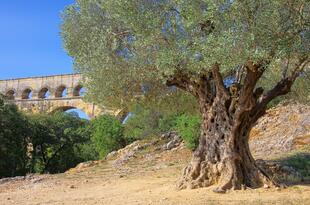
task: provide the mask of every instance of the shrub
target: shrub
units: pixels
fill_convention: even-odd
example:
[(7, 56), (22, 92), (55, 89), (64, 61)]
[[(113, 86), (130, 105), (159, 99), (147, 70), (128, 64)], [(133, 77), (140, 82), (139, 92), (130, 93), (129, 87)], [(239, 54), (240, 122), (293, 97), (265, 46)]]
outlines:
[(190, 149), (194, 150), (198, 145), (199, 139), (200, 129), (200, 125), (201, 121), (199, 116), (183, 114), (176, 118), (176, 129), (184, 141), (186, 146)]
[(98, 160), (99, 158), (99, 154), (94, 143), (90, 141), (88, 141), (86, 142), (81, 144), (76, 147), (76, 151), (75, 151), (83, 161), (89, 161)]
[(124, 125), (124, 135), (127, 141), (130, 142), (148, 137), (148, 136), (158, 134), (159, 130), (158, 131), (158, 126), (159, 120), (161, 116), (159, 112), (152, 109), (150, 109), (143, 107), (139, 107), (134, 110), (132, 115)]
[(117, 150), (125, 146), (126, 142), (123, 136), (124, 129), (122, 125), (118, 120), (111, 116), (107, 115), (103, 115), (91, 122), (92, 124), (92, 128), (91, 139), (95, 146), (96, 151), (99, 153), (99, 158), (103, 158), (109, 153), (112, 151)]
[(131, 141), (139, 139), (142, 139), (151, 135), (157, 135), (161, 133), (173, 130), (176, 124), (176, 117), (180, 115), (180, 113), (185, 113), (198, 114), (198, 105), (196, 99), (192, 96), (180, 91), (176, 90), (175, 87), (169, 87), (170, 92), (165, 91), (159, 96), (155, 99), (143, 98), (143, 100), (135, 101), (127, 108), (131, 111), (132, 115), (126, 122), (124, 125), (125, 129), (125, 137)]
[(177, 124), (177, 120), (180, 115), (181, 114), (175, 113), (171, 115), (165, 115), (161, 118), (159, 119), (158, 128), (160, 132), (164, 132), (173, 131), (175, 130)]

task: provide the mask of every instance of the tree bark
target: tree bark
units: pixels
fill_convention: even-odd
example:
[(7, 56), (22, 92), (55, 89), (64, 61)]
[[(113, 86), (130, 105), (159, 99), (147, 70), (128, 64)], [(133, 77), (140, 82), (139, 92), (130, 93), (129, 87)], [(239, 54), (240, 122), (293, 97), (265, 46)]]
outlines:
[(256, 188), (265, 185), (272, 186), (277, 184), (265, 173), (257, 166), (254, 159), (251, 154), (248, 143), (250, 130), (257, 119), (253, 114), (257, 104), (258, 96), (262, 91), (259, 89), (254, 90), (257, 82), (263, 73), (262, 64), (256, 65), (250, 62), (245, 65), (247, 71), (246, 76), (242, 87), (229, 90), (224, 86), (223, 79), (219, 71), (219, 65), (214, 66), (209, 79), (202, 79), (195, 88), (199, 103), (202, 115), (201, 135), (198, 148), (194, 151), (192, 159), (189, 165), (184, 169), (182, 177), (177, 185), (179, 189), (204, 187), (216, 184), (219, 186), (213, 191), (218, 192), (224, 192), (228, 189), (241, 189), (244, 187)]
[(196, 188), (209, 186), (215, 184), (219, 185), (215, 192), (223, 192), (228, 189), (239, 189), (246, 187), (256, 188), (265, 185), (271, 186), (275, 185), (271, 178), (257, 166), (250, 152), (248, 143), (250, 130), (252, 125), (249, 113), (241, 113), (242, 117), (237, 120), (233, 120), (226, 111), (225, 102), (215, 101), (214, 105), (207, 112), (203, 114), (202, 130), (199, 145), (193, 154), (190, 164), (184, 169), (182, 178), (178, 184), (178, 188), (182, 189), (187, 188)]

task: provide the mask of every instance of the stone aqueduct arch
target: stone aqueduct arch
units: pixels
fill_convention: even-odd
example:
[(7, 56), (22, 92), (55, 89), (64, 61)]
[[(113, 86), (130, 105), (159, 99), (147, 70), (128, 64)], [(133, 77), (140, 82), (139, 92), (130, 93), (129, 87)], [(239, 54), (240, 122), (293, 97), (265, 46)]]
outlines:
[(38, 113), (43, 112), (50, 113), (59, 110), (64, 111), (75, 108), (82, 110), (92, 119), (102, 113), (107, 113), (115, 115), (119, 114), (116, 110), (103, 109), (94, 104), (83, 101), (83, 96), (82, 92), (84, 92), (83, 86), (81, 83), (82, 78), (81, 74), (66, 74), (64, 75), (58, 75), (38, 77), (21, 78), (5, 80), (0, 80), (0, 93), (4, 94), (6, 98), (17, 105), (19, 109), (27, 112)]

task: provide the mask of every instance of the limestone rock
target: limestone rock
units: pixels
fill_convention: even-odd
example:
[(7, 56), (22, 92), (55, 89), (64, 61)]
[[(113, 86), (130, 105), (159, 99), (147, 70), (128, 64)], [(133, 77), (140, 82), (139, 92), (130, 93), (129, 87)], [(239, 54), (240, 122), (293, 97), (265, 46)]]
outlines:
[(91, 167), (92, 167), (99, 164), (99, 161), (90, 161), (86, 162), (83, 162), (79, 164), (74, 168), (70, 169), (67, 171), (68, 173), (73, 172), (78, 172), (86, 168)]
[(126, 153), (121, 156), (121, 157), (114, 161), (113, 166), (120, 166), (127, 162), (128, 161), (135, 156), (135, 152), (131, 151), (130, 151)]

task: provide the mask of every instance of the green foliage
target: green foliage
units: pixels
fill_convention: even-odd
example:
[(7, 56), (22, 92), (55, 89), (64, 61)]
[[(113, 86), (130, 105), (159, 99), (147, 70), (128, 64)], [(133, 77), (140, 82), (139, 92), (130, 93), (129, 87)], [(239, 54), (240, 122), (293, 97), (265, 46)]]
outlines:
[(126, 145), (126, 142), (123, 136), (123, 131), (124, 129), (121, 123), (113, 117), (108, 115), (103, 115), (93, 121), (91, 126), (92, 130), (91, 139), (95, 146), (96, 151), (99, 153), (99, 158), (103, 158), (109, 153), (112, 151), (118, 150)]
[(51, 114), (43, 114), (25, 115), (17, 110), (16, 106), (11, 104), (5, 103), (2, 96), (0, 96), (0, 178), (19, 175), (24, 175), (29, 172), (42, 173), (56, 173), (63, 172), (83, 161), (96, 160), (104, 156), (111, 151), (119, 149), (127, 144), (123, 137), (123, 128), (120, 122), (110, 116), (103, 116), (97, 119), (90, 121), (80, 119), (76, 113), (63, 113), (59, 112)]
[(145, 100), (139, 103), (135, 103), (132, 105), (130, 110), (133, 114), (125, 124), (124, 127), (125, 127), (124, 134), (127, 140), (131, 141), (151, 136), (160, 134), (164, 132), (171, 131), (175, 130), (176, 119), (179, 115), (183, 113), (194, 114), (198, 113), (197, 103), (193, 97), (181, 92), (175, 91), (156, 99), (152, 100)]
[(17, 110), (16, 106), (4, 102), (0, 95), (0, 177), (4, 177), (20, 175), (24, 175), (28, 172), (49, 172), (51, 173), (62, 172), (74, 166), (85, 159), (82, 153), (83, 148), (79, 147), (89, 140), (90, 134), (86, 128), (87, 122), (81, 119), (76, 115), (61, 113), (57, 113), (52, 115), (42, 114), (31, 116), (26, 116)]
[(200, 119), (198, 116), (198, 107), (195, 100), (192, 96), (176, 91), (157, 100), (151, 101), (147, 101), (141, 104), (133, 104), (131, 111), (134, 113), (124, 125), (125, 128), (124, 133), (126, 140), (132, 141), (156, 135), (170, 131), (177, 131), (181, 136), (185, 142), (187, 147), (194, 150), (198, 144), (200, 129)]
[(200, 131), (200, 118), (196, 115), (186, 114), (182, 114), (182, 112), (171, 112), (167, 113), (163, 112), (159, 112), (159, 110), (149, 109), (145, 107), (140, 107), (140, 109), (136, 110), (133, 116), (131, 116), (124, 126), (125, 130), (124, 134), (127, 140), (131, 141), (143, 139), (149, 137), (170, 131), (177, 131), (185, 142), (187, 147), (191, 149), (195, 149), (198, 144), (199, 135)]
[[(65, 48), (74, 60), (75, 68), (87, 77), (88, 98), (102, 105), (121, 106), (131, 102), (132, 97), (138, 94), (143, 94), (141, 86), (147, 84), (154, 89), (151, 93), (157, 96), (164, 92), (163, 85), (167, 80), (177, 76), (181, 72), (186, 74), (191, 81), (199, 79), (200, 74), (208, 72), (215, 63), (219, 63), (221, 73), (227, 75), (240, 65), (244, 65), (249, 59), (254, 62), (269, 61), (269, 66), (264, 67), (267, 71), (271, 70), (278, 74), (287, 69), (289, 73), (295, 65), (296, 59), (302, 56), (309, 58), (310, 26), (310, 4), (308, 0), (258, 0), (231, 1), (221, 0), (167, 0), (163, 1), (109, 0), (102, 1), (92, 0), (76, 0), (76, 3), (68, 7), (63, 13), (62, 36)], [(264, 75), (268, 82), (275, 78), (271, 75)]]
[(30, 133), (28, 121), (24, 115), (18, 111), (15, 105), (8, 104), (4, 102), (3, 98), (0, 94), (0, 177), (9, 177), (19, 175), (24, 175), (27, 171), (27, 142), (29, 138)]
[[(31, 160), (32, 172), (47, 172), (52, 173), (63, 172), (73, 167), (80, 162), (84, 161), (83, 150), (90, 139), (90, 132), (86, 129), (88, 125), (87, 121), (80, 119), (77, 115), (70, 113), (56, 113), (51, 115), (41, 114), (30, 116), (30, 120), (32, 127), (31, 141), (33, 148)], [(87, 156), (88, 160), (91, 157)]]
[(83, 162), (85, 161), (89, 161), (98, 160), (99, 158), (99, 154), (96, 149), (95, 144), (90, 140), (86, 142), (81, 144), (77, 145), (76, 149), (75, 154), (78, 154), (78, 156)]
[(174, 131), (176, 127), (177, 123), (177, 119), (180, 114), (178, 113), (173, 113), (175, 114), (168, 115), (164, 115), (163, 117), (159, 119), (158, 128), (160, 132)]
[(183, 114), (176, 119), (176, 129), (179, 135), (181, 136), (185, 143), (188, 148), (194, 150), (198, 145), (200, 133), (200, 127), (201, 121), (200, 117), (193, 115), (191, 115)]
[(83, 161), (96, 160), (103, 157), (111, 151), (119, 149), (127, 144), (123, 136), (123, 127), (120, 122), (110, 116), (102, 116), (97, 119), (90, 121), (80, 119), (76, 113), (65, 113), (59, 112), (51, 114), (43, 114), (25, 115), (18, 111), (16, 106), (5, 102), (0, 95), (0, 177), (4, 177), (20, 175), (24, 175), (29, 172), (44, 173), (56, 173), (63, 172)]
[(145, 138), (158, 133), (158, 122), (160, 117), (160, 113), (153, 109), (145, 109), (147, 108), (137, 106), (137, 108), (132, 112), (134, 113), (128, 120), (125, 124), (124, 127), (125, 127), (124, 132), (125, 137), (128, 141), (132, 141)]

